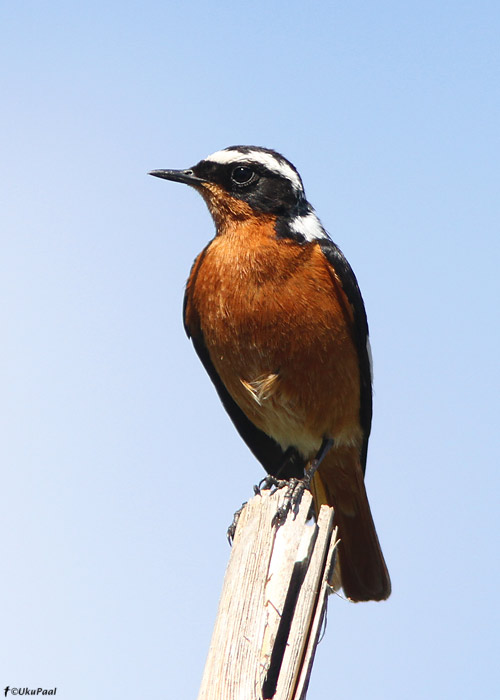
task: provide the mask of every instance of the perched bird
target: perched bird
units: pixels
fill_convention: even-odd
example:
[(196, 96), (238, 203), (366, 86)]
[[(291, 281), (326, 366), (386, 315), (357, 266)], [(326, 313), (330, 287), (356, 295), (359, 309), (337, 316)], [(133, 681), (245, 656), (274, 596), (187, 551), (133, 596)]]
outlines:
[(372, 415), (371, 361), (366, 313), (355, 275), (341, 251), (330, 238), (306, 198), (300, 174), (288, 160), (273, 150), (250, 146), (234, 146), (214, 153), (187, 170), (154, 170), (150, 175), (190, 185), (203, 196), (215, 223), (216, 235), (194, 261), (186, 287), (183, 324), (229, 415), (244, 441), (269, 474), (281, 479), (302, 478), (309, 464), (320, 462), (311, 484), (316, 510), (324, 503), (333, 506), (340, 536), (339, 557), (342, 586), (347, 597), (354, 601), (387, 599), (392, 587), (372, 518), (364, 483), (364, 475)]

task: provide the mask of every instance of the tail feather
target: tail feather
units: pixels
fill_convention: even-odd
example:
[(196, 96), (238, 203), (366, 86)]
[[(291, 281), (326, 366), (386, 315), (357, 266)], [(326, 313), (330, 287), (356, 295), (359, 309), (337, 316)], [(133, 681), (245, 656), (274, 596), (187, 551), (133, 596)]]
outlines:
[(380, 601), (388, 598), (391, 592), (391, 583), (374, 524), (367, 496), (358, 451), (354, 448), (333, 448), (325, 457), (318, 471), (313, 478), (312, 491), (317, 512), (322, 504), (333, 506), (335, 513), (334, 517), (339, 531), (339, 571), (334, 572), (332, 584), (334, 587), (340, 573), (341, 584), (347, 597), (356, 602), (372, 600)]

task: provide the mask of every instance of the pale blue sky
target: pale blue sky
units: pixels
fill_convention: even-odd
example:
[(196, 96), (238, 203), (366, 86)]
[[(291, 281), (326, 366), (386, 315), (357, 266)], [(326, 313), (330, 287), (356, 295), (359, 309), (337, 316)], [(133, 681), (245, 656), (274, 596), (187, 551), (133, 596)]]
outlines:
[(331, 598), (327, 633), (319, 649), (308, 697), (383, 700), (498, 698), (498, 506), (499, 494), (498, 401), (500, 8), (497, 2), (216, 2), (20, 2), (0, 6), (0, 92), (1, 307), (0, 430), (3, 505), (0, 515), (0, 686), (56, 686), (62, 699), (162, 697), (196, 698), (229, 551), (224, 534), (233, 513), (263, 473), (237, 435), (181, 328), (182, 289), (192, 261), (212, 235), (213, 226), (202, 200), (188, 188), (147, 177), (148, 169), (190, 166), (209, 153), (237, 142), (277, 148), (298, 167), (317, 213), (356, 270), (368, 310), (375, 365), (375, 414), (366, 481), (394, 592), (388, 603), (355, 605)]

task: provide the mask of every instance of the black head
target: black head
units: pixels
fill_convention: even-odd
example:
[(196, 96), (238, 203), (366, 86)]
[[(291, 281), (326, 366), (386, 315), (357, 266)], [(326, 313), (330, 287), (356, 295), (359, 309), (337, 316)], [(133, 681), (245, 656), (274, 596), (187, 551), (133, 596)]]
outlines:
[(307, 206), (302, 181), (295, 167), (286, 159), (278, 153), (270, 149), (250, 146), (232, 146), (209, 156), (190, 169), (182, 171), (160, 170), (150, 173), (156, 176), (188, 184), (203, 192), (206, 186), (211, 184), (219, 187), (225, 195), (247, 203), (255, 213), (262, 213), (280, 216), (293, 216), (306, 211)]
[(286, 159), (274, 150), (251, 146), (233, 146), (212, 154), (188, 170), (157, 170), (150, 173), (155, 176), (188, 184), (198, 190), (203, 196), (216, 223), (218, 233), (232, 220), (238, 219), (242, 220), (261, 215), (272, 216), (275, 220), (274, 227), (278, 238), (293, 239), (300, 244), (329, 238), (312, 207), (306, 200), (302, 181), (296, 168)]

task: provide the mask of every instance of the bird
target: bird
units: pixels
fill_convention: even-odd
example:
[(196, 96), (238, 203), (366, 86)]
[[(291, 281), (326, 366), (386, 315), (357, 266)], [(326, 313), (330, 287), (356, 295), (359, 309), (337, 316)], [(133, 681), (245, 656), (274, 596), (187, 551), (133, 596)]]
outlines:
[(386, 600), (391, 592), (391, 582), (373, 520), (364, 481), (372, 414), (372, 365), (366, 311), (355, 274), (339, 247), (330, 238), (305, 194), (301, 176), (293, 164), (275, 150), (263, 147), (236, 145), (215, 152), (187, 170), (158, 169), (148, 174), (191, 186), (203, 197), (215, 224), (215, 235), (194, 260), (186, 285), (183, 308), (184, 328), (236, 429), (268, 474), (281, 480), (304, 479), (310, 469), (310, 488), (317, 513), (322, 504), (332, 505), (339, 534), (338, 559), (342, 589), (350, 601)]

